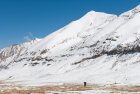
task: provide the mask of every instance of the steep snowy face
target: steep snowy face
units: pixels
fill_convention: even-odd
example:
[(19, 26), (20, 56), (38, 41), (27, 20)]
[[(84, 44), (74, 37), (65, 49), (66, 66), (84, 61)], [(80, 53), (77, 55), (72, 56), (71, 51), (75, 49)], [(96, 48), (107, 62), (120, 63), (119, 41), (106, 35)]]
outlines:
[[(117, 16), (103, 13), (100, 13), (92, 11), (88, 13), (84, 16), (78, 20), (73, 22), (59, 30), (50, 35), (46, 37), (40, 42), (36, 45), (37, 46), (31, 47), (32, 52), (33, 51), (37, 51), (43, 49), (49, 49), (56, 48), (54, 47), (61, 45), (59, 44), (64, 44), (66, 48), (66, 44), (67, 46), (71, 46), (76, 43), (82, 40), (81, 36), (79, 35), (85, 36), (87, 33), (87, 35), (93, 33), (95, 33), (96, 29), (102, 29), (104, 27), (116, 18), (117, 18)], [(91, 30), (92, 28), (92, 32), (88, 32)], [(82, 33), (83, 31), (83, 35)]]
[(6, 66), (8, 69), (0, 71), (0, 75), (4, 75), (0, 79), (7, 79), (11, 80), (22, 81), (26, 80), (27, 81), (31, 80), (36, 82), (36, 79), (39, 79), (38, 83), (45, 82), (69, 82), (88, 81), (96, 83), (115, 83), (132, 84), (136, 84), (140, 83), (136, 78), (140, 78), (139, 70), (140, 68), (140, 37), (140, 6), (139, 6), (129, 11), (124, 13), (119, 16), (103, 13), (92, 11), (89, 12), (78, 20), (71, 23), (55, 32), (44, 38), (38, 41), (26, 43), (19, 45), (12, 46), (8, 48), (2, 49), (0, 52), (1, 58), (0, 58), (2, 66)]

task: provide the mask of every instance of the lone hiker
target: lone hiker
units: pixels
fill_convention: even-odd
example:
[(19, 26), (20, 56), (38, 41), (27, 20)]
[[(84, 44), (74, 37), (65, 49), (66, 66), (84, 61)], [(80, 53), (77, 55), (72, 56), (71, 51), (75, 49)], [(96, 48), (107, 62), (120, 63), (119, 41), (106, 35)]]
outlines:
[(84, 87), (88, 86), (87, 85), (87, 82), (84, 82)]

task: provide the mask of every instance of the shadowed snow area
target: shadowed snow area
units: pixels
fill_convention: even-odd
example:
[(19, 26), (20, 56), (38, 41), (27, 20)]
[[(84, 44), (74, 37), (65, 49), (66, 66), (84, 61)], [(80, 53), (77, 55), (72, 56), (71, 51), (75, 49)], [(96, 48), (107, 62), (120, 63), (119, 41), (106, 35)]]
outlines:
[[(16, 45), (12, 45), (6, 48), (0, 50), (0, 79), (9, 82), (15, 82), (16, 85), (27, 86), (38, 86), (45, 85), (49, 83), (51, 84), (58, 83), (81, 83), (85, 82), (99, 84), (111, 84), (134, 85), (139, 85), (140, 83), (140, 44), (140, 5), (135, 8), (118, 16), (115, 15), (91, 11), (76, 21), (74, 21), (64, 27), (44, 38), (40, 39), (36, 39), (31, 41)], [(88, 92), (94, 92), (93, 90)]]

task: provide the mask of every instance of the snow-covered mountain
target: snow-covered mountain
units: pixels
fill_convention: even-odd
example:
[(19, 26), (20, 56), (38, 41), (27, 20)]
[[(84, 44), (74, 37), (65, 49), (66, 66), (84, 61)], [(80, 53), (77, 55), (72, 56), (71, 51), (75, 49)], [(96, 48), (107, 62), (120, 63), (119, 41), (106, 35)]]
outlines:
[(33, 85), (46, 84), (47, 82), (51, 82), (58, 83), (56, 82), (71, 83), (71, 82), (76, 83), (86, 81), (90, 83), (111, 84), (115, 83), (124, 84), (140, 84), (140, 44), (140, 5), (135, 8), (118, 16), (99, 12), (91, 11), (89, 12), (78, 20), (73, 22), (44, 38), (35, 40), (17, 45), (13, 45), (9, 47), (0, 50), (0, 80), (15, 81), (19, 81), (20, 84), (25, 85)]

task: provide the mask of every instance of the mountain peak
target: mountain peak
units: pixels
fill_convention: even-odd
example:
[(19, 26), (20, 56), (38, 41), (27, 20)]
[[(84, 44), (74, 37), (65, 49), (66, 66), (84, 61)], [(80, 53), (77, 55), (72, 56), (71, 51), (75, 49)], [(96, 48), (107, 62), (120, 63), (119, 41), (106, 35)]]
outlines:
[(96, 12), (92, 10), (90, 11), (85, 15), (94, 15)]
[(95, 24), (97, 23), (100, 23), (100, 21), (105, 20), (112, 19), (113, 17), (113, 19), (117, 17), (116, 15), (104, 13), (105, 12), (97, 12), (92, 10), (88, 12), (82, 17), (78, 20), (76, 20), (80, 22), (80, 23), (84, 22), (88, 23), (86, 22), (91, 23), (91, 22)]
[(92, 16), (90, 17), (93, 17), (99, 15), (107, 16), (112, 15), (113, 16), (117, 16), (113, 14), (109, 14), (102, 12), (97, 12), (92, 10), (88, 12), (82, 17)]

